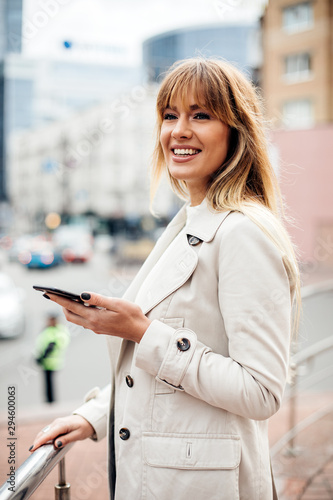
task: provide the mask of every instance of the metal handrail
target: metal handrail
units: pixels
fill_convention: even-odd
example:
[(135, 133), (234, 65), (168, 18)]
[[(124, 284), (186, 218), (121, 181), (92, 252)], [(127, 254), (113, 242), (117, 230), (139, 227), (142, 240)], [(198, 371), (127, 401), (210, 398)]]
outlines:
[(304, 363), (309, 361), (318, 355), (325, 351), (330, 350), (333, 346), (333, 334), (332, 336), (325, 338), (306, 348), (298, 352), (294, 355), (291, 362), (298, 366)]
[[(0, 489), (0, 500), (22, 500), (28, 499), (57, 464), (61, 462), (66, 454), (75, 443), (70, 443), (61, 449), (55, 449), (53, 444), (46, 444), (37, 449), (15, 472), (14, 491), (9, 489), (10, 485), (8, 482), (5, 482)], [(59, 483), (64, 482), (63, 470), (63, 466), (61, 466), (60, 478)], [(63, 487), (67, 485), (64, 484), (59, 484)]]
[(301, 295), (302, 299), (308, 298), (321, 293), (332, 292), (333, 290), (333, 280), (329, 280), (324, 282), (303, 286), (301, 290)]

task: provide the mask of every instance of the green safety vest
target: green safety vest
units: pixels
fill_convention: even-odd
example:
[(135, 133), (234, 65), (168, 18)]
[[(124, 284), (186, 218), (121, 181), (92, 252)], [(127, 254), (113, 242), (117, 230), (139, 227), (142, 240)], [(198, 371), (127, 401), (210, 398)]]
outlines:
[[(70, 337), (66, 328), (61, 325), (57, 325), (54, 327), (48, 327), (39, 334), (36, 341), (37, 358), (43, 357), (40, 363), (44, 370), (56, 371), (61, 369), (64, 364), (65, 352), (70, 341)], [(54, 346), (49, 350), (50, 352), (46, 353), (50, 343), (54, 343)]]

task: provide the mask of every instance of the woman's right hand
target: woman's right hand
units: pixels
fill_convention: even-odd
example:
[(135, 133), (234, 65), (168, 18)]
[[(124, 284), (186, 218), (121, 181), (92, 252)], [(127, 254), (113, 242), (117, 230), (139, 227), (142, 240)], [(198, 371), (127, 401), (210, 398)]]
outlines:
[(55, 448), (62, 448), (67, 444), (79, 440), (83, 440), (93, 435), (95, 431), (90, 423), (80, 415), (71, 415), (63, 418), (58, 418), (48, 425), (41, 431), (37, 435), (32, 446), (30, 447), (29, 451), (32, 452), (42, 445), (47, 443), (53, 440)]

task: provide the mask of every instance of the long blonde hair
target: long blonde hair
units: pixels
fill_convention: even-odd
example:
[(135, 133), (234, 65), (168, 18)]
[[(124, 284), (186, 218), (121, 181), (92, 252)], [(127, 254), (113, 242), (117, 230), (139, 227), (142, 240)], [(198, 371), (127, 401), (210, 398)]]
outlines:
[(291, 291), (296, 294), (297, 311), (300, 309), (300, 279), (295, 251), (284, 225), (283, 203), (277, 180), (269, 158), (261, 104), (255, 88), (241, 72), (228, 62), (221, 60), (198, 57), (177, 62), (171, 68), (162, 82), (157, 99), (157, 130), (156, 143), (153, 155), (151, 183), (151, 196), (153, 200), (163, 172), (167, 173), (172, 187), (176, 194), (185, 200), (189, 198), (186, 182), (171, 177), (168, 171), (160, 141), (160, 134), (165, 109), (177, 98), (181, 99), (184, 105), (188, 105), (188, 96), (191, 89), (197, 104), (211, 113), (218, 119), (230, 127), (230, 142), (226, 159), (211, 177), (207, 185), (206, 198), (212, 210), (221, 211), (230, 210), (242, 212), (254, 221), (268, 236), (280, 251), (289, 277)]

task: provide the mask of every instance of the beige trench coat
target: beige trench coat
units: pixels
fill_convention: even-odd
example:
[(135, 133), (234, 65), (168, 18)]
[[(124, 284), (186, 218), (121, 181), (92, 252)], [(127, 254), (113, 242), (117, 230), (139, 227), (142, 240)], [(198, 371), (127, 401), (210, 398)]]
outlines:
[(116, 455), (116, 500), (237, 500), (272, 500), (272, 491), (267, 430), (268, 418), (279, 409), (286, 381), (290, 340), (291, 294), (289, 281), (280, 253), (262, 230), (245, 216), (236, 212), (212, 213), (205, 206), (187, 228), (187, 233), (198, 238), (200, 243), (192, 247), (185, 234), (173, 248), (162, 268), (155, 265), (170, 243), (185, 225), (186, 213), (184, 206), (169, 225), (126, 293), (125, 298), (136, 301), (152, 321), (140, 344), (108, 338), (111, 362), (115, 370), (111, 387), (115, 384), (115, 392), (109, 388), (89, 393), (86, 404), (76, 411), (93, 424), (98, 440), (105, 435), (108, 422), (107, 411), (111, 397), (111, 418), (114, 423), (114, 441), (110, 438), (111, 456)]

